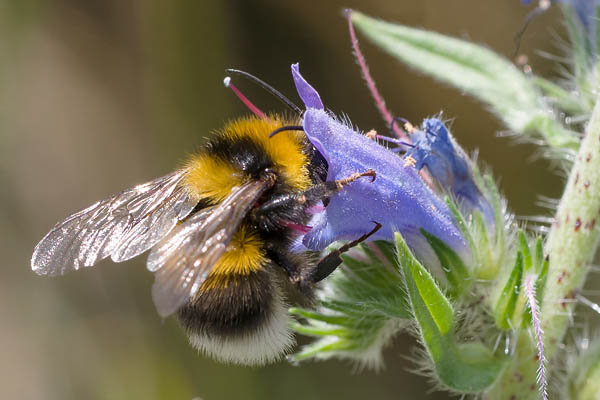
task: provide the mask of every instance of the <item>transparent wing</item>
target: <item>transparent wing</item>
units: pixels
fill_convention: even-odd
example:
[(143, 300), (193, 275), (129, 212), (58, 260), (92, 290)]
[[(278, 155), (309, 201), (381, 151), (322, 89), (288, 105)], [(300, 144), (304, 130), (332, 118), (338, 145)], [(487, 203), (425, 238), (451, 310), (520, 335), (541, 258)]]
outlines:
[(110, 256), (117, 262), (131, 258), (149, 249), (172, 230), (178, 221), (186, 217), (198, 203), (189, 196), (181, 182), (187, 171), (181, 170), (127, 190), (101, 201), (71, 216), (55, 226), (37, 245), (32, 256), (31, 265), (35, 272), (42, 275), (59, 275), (71, 270), (93, 265), (100, 260)]
[(159, 314), (164, 317), (170, 315), (183, 305), (195, 294), (210, 272), (212, 268), (225, 251), (228, 244), (232, 237), (238, 229), (243, 219), (263, 192), (272, 186), (272, 180), (255, 180), (235, 188), (223, 202), (216, 206), (201, 210), (191, 216), (178, 226), (152, 250), (148, 259), (148, 270), (155, 272), (155, 280), (152, 290), (153, 299)]

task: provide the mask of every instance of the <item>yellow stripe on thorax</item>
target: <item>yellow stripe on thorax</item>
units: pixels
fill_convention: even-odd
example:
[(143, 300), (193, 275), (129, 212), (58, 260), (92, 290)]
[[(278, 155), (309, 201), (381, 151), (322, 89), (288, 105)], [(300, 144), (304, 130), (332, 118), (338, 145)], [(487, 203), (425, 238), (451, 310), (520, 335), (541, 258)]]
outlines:
[[(307, 157), (303, 152), (303, 133), (291, 131), (278, 133), (273, 138), (269, 138), (269, 134), (280, 127), (287, 125), (295, 125), (296, 121), (288, 121), (276, 115), (271, 115), (269, 121), (251, 117), (242, 118), (228, 123), (222, 131), (216, 134), (233, 141), (247, 138), (264, 150), (285, 182), (298, 191), (306, 190), (310, 187), (311, 183), (307, 168), (308, 161)], [(243, 184), (247, 178), (228, 161), (208, 152), (204, 152), (192, 157), (187, 166), (188, 172), (185, 182), (191, 194), (199, 199), (208, 198), (217, 204), (230, 194), (232, 188)]]
[(187, 188), (191, 195), (197, 199), (208, 199), (215, 203), (221, 202), (230, 194), (233, 187), (239, 186), (244, 183), (245, 178), (241, 172), (236, 170), (231, 164), (211, 154), (200, 154), (191, 158), (186, 167), (188, 171), (184, 181)]

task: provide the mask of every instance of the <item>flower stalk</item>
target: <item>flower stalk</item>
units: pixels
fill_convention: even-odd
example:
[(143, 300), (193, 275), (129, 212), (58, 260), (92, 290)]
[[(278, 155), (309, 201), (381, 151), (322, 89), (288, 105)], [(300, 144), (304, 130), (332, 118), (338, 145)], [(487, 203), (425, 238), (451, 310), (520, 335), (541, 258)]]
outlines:
[(550, 260), (548, 280), (542, 304), (542, 326), (545, 332), (548, 358), (555, 354), (569, 323), (569, 318), (574, 306), (573, 300), (582, 288), (590, 268), (590, 264), (596, 252), (600, 237), (600, 97), (595, 106), (583, 140), (572, 170), (547, 241), (546, 248)]
[[(308, 109), (303, 116), (306, 135), (330, 164), (330, 173), (345, 175), (377, 159), (377, 165), (372, 165), (384, 179), (428, 188), (426, 195), (404, 197), (409, 188), (385, 184), (367, 197), (369, 186), (331, 203), (319, 224), (302, 241), (307, 248), (320, 248), (336, 240), (349, 239), (343, 234), (376, 219), (387, 221), (393, 229), (373, 239), (384, 240), (362, 245), (344, 256), (344, 264), (317, 295), (317, 311), (296, 309), (291, 312), (302, 318), (295, 330), (315, 337), (316, 341), (297, 354), (294, 359), (342, 357), (378, 367), (382, 349), (394, 333), (407, 328), (416, 335), (423, 347), (422, 358), (415, 360), (439, 387), (454, 393), (479, 395), (486, 399), (546, 399), (566, 390), (565, 381), (557, 380), (559, 350), (573, 360), (573, 347), (564, 339), (600, 240), (600, 97), (598, 93), (597, 31), (583, 7), (592, 7), (600, 16), (600, 1), (555, 1), (563, 4), (573, 49), (573, 74), (561, 85), (516, 68), (511, 62), (481, 46), (426, 31), (378, 21), (355, 12), (347, 12), (355, 54), (378, 108), (388, 123), (390, 115), (370, 76), (352, 28), (353, 24), (381, 48), (411, 66), (484, 101), (518, 136), (536, 139), (546, 155), (571, 171), (551, 227), (535, 238), (516, 224), (490, 174), (480, 172), (475, 161), (468, 158), (440, 119), (427, 118), (419, 128), (406, 124), (407, 139), (385, 139), (386, 145), (378, 148), (375, 141), (365, 141), (351, 125), (342, 126), (333, 114), (325, 112), (321, 101), (312, 88), (302, 84), (298, 91)], [(587, 378), (598, 375), (598, 351), (588, 358), (583, 352), (569, 378), (570, 398), (587, 399), (583, 393), (597, 393), (596, 383)], [(388, 205), (400, 199), (405, 210), (417, 207), (412, 202), (435, 204), (438, 212), (417, 217), (415, 213), (403, 214), (404, 221), (396, 220)], [(386, 146), (395, 143), (394, 154), (405, 152), (400, 165)], [(426, 170), (427, 180), (419, 181), (413, 171)], [(388, 250), (393, 230), (396, 255)], [(353, 209), (353, 219), (336, 211)], [(385, 265), (386, 277), (373, 274)], [(600, 341), (592, 339), (594, 349), (600, 348)], [(320, 235), (327, 238), (314, 246)]]
[[(563, 342), (563, 338), (570, 324), (577, 294), (581, 291), (590, 268), (590, 264), (596, 252), (600, 238), (600, 230), (597, 222), (600, 217), (600, 139), (600, 100), (595, 107), (562, 198), (545, 246), (549, 262), (549, 269), (540, 310), (541, 329), (544, 333), (544, 351), (549, 367), (553, 366), (552, 362)], [(489, 399), (510, 399), (512, 394), (521, 393), (519, 399), (536, 399), (539, 395), (537, 390), (531, 390), (536, 381), (535, 371), (539, 370), (540, 362), (534, 337), (522, 331), (516, 339), (514, 358), (497, 383), (487, 394)]]

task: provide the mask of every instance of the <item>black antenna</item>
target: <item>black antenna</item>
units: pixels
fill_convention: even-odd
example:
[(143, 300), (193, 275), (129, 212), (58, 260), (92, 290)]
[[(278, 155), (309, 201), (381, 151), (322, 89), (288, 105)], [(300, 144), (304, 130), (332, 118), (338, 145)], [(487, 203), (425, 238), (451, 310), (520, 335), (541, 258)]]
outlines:
[(270, 133), (268, 137), (271, 138), (277, 134), (284, 131), (304, 131), (304, 130), (303, 126), (284, 126), (277, 129)]
[(257, 84), (269, 92), (276, 97), (281, 101), (293, 111), (299, 115), (302, 115), (302, 110), (281, 93), (265, 82), (258, 78), (244, 71), (233, 69), (226, 69), (226, 72), (234, 74), (239, 75)]

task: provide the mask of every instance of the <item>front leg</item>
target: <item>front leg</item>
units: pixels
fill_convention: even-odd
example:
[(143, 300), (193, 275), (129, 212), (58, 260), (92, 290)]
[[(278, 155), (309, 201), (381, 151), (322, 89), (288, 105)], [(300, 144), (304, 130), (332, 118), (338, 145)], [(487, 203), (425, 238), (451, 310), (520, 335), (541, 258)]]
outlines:
[(274, 197), (262, 204), (253, 211), (253, 215), (258, 218), (262, 216), (267, 215), (276, 210), (287, 208), (294, 208), (299, 205), (305, 207), (313, 205), (320, 201), (324, 200), (341, 191), (344, 187), (362, 177), (371, 177), (371, 182), (375, 181), (376, 177), (376, 173), (373, 169), (362, 173), (356, 173), (346, 178), (333, 181), (324, 182), (316, 185), (305, 191), (300, 193), (285, 194)]
[(334, 250), (320, 260), (314, 267), (302, 274), (299, 284), (302, 290), (305, 290), (330, 275), (343, 261), (340, 255), (356, 246), (367, 239), (378, 231), (383, 226), (379, 223), (375, 222), (376, 226), (369, 232), (363, 235), (357, 239), (340, 247), (339, 249)]
[(280, 267), (285, 271), (289, 278), (292, 283), (297, 287), (301, 279), (301, 274), (300, 269), (297, 262), (294, 262), (294, 259), (289, 256), (287, 252), (283, 252), (279, 249), (273, 247), (267, 247), (267, 255), (276, 265)]

